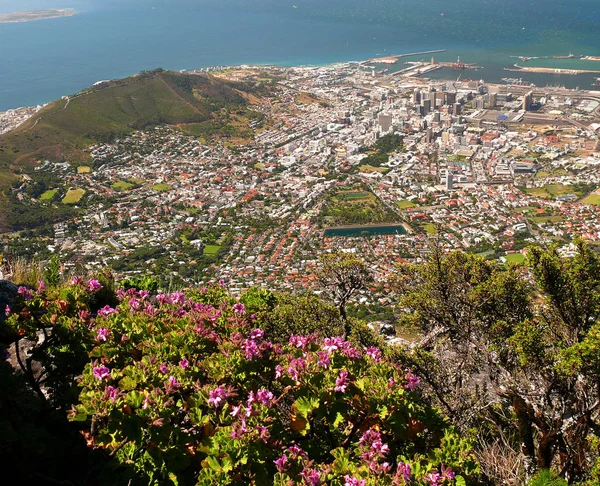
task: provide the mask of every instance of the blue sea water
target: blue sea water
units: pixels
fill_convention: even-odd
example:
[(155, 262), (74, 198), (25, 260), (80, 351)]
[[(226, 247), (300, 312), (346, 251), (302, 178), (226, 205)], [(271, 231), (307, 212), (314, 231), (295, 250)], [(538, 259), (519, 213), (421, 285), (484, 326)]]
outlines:
[[(594, 76), (517, 75), (502, 70), (518, 61), (510, 55), (565, 55), (569, 53), (600, 55), (600, 0), (347, 0), (0, 0), (0, 13), (43, 8), (74, 8), (79, 13), (72, 17), (13, 24), (0, 24), (0, 110), (42, 103), (76, 92), (100, 80), (122, 77), (147, 69), (162, 67), (174, 70), (244, 63), (295, 65), (366, 59), (370, 57), (433, 49), (448, 49), (435, 58), (441, 60), (454, 60), (458, 56), (466, 62), (473, 62), (486, 68), (463, 75), (498, 82), (502, 76), (525, 78), (541, 85), (552, 84), (590, 88)], [(573, 60), (541, 60), (528, 64), (600, 70), (600, 62)], [(453, 76), (457, 74), (439, 71), (431, 76)]]

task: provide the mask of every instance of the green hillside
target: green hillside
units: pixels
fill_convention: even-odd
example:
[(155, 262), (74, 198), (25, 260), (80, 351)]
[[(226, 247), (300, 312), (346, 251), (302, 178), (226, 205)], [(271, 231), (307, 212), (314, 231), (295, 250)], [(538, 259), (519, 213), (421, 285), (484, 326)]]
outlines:
[(103, 83), (73, 96), (69, 100), (63, 99), (51, 103), (19, 128), (0, 137), (0, 171), (12, 172), (20, 167), (31, 165), (41, 159), (47, 159), (71, 162), (77, 164), (88, 160), (88, 155), (82, 150), (96, 142), (105, 142), (133, 130), (160, 124), (201, 123), (210, 120), (212, 114), (223, 108), (242, 105), (247, 102), (238, 86), (209, 76), (191, 75), (158, 70), (141, 74), (125, 79)]
[(186, 129), (194, 128), (197, 133), (206, 132), (206, 127), (218, 129), (227, 112), (240, 110), (248, 104), (249, 95), (254, 89), (251, 85), (232, 83), (207, 75), (193, 75), (159, 70), (139, 74), (126, 79), (104, 82), (73, 96), (51, 103), (18, 128), (0, 137), (0, 228), (6, 228), (8, 223), (2, 215), (10, 210), (10, 202), (1, 192), (9, 189), (16, 179), (16, 174), (45, 160), (70, 163), (74, 165), (87, 165), (91, 156), (84, 150), (94, 143), (107, 142), (131, 131), (161, 124), (185, 124)]

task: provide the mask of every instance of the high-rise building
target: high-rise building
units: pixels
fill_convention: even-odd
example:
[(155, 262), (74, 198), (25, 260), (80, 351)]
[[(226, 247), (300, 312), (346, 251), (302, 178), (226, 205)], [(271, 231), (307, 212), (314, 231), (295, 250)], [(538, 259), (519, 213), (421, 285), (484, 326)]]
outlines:
[(489, 107), (491, 108), (495, 108), (497, 105), (497, 93), (489, 93)]
[(433, 139), (433, 129), (430, 127), (428, 127), (426, 131), (426, 143), (432, 143)]
[(445, 93), (445, 104), (451, 106), (455, 104), (456, 102), (456, 92), (454, 91), (449, 91)]
[(446, 176), (446, 182), (445, 186), (447, 191), (449, 191), (453, 190), (454, 187), (453, 182), (453, 174), (449, 169)]
[(432, 106), (431, 105), (431, 99), (424, 99), (423, 102), (423, 110), (425, 114), (429, 114), (431, 111)]
[(413, 103), (418, 104), (422, 103), (421, 102), (421, 92), (418, 88), (414, 90), (413, 95)]
[(453, 115), (456, 116), (460, 116), (462, 111), (462, 108), (460, 103), (454, 103), (453, 108)]
[(380, 113), (378, 116), (378, 122), (383, 132), (389, 132), (392, 125), (392, 115), (388, 114)]
[(523, 100), (523, 104), (522, 109), (527, 112), (530, 108), (533, 101), (533, 92), (531, 91), (524, 95)]
[(432, 88), (432, 91), (430, 91), (429, 96), (429, 98), (431, 102), (431, 110), (435, 110), (436, 106), (436, 99), (437, 94), (435, 90), (435, 89)]
[(435, 111), (433, 114), (433, 121), (439, 123), (441, 119), (441, 115), (439, 111)]

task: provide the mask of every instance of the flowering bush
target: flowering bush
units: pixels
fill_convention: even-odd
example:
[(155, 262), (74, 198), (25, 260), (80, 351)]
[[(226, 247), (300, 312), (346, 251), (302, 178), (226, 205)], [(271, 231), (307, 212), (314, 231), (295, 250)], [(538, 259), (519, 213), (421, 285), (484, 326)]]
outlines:
[(475, 484), (479, 470), (467, 439), (458, 437), (442, 416), (419, 397), (419, 379), (401, 365), (386, 360), (380, 349), (360, 347), (338, 337), (292, 336), (286, 344), (273, 343), (262, 329), (261, 318), (249, 313), (246, 304), (232, 300), (221, 285), (191, 293), (160, 294), (152, 299), (146, 291), (120, 291), (118, 308), (102, 307), (89, 328), (93, 349), (80, 381), (79, 403), (71, 410), (70, 419), (89, 427), (88, 444), (108, 452), (136, 479), (130, 484), (229, 484), (432, 485)]

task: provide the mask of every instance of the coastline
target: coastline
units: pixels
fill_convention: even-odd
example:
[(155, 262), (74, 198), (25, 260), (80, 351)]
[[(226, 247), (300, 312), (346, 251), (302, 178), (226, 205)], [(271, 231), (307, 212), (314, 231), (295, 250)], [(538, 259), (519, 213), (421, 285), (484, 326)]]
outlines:
[(7, 14), (0, 14), (0, 24), (8, 24), (32, 22), (32, 21), (52, 19), (58, 18), (75, 16), (78, 13), (72, 9), (48, 9), (44, 10), (39, 10), (18, 12)]

